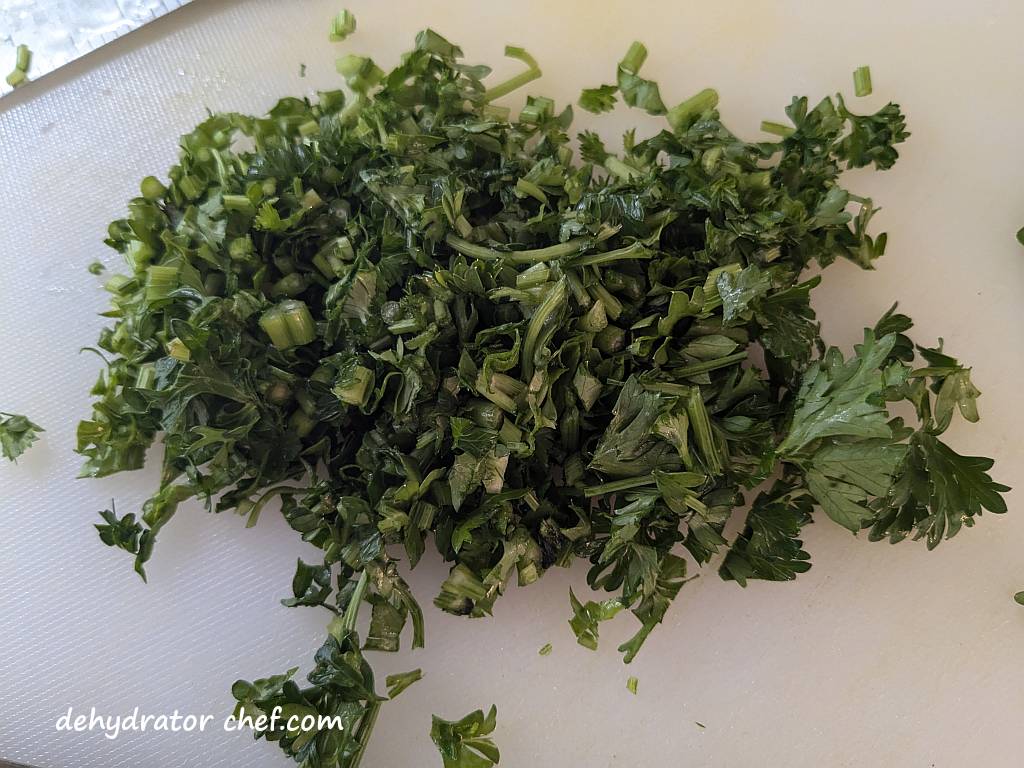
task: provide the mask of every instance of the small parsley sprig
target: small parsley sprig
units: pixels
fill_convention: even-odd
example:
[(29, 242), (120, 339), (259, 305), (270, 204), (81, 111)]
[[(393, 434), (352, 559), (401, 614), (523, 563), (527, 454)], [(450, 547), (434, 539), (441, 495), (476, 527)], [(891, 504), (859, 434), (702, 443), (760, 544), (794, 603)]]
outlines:
[(0, 412), (0, 454), (9, 461), (15, 462), (38, 438), (38, 434), (44, 430), (24, 416), (16, 414)]

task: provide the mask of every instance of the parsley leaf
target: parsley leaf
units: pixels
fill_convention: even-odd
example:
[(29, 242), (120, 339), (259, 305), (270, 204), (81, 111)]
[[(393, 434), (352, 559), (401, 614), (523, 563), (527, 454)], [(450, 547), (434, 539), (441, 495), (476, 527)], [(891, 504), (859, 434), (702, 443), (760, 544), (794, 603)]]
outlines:
[(896, 543), (912, 533), (915, 538), (925, 538), (929, 550), (938, 545), (944, 536), (948, 538), (956, 534), (962, 526), (972, 526), (984, 509), (997, 514), (1006, 513), (1007, 507), (1001, 495), (1011, 488), (993, 480), (988, 473), (994, 463), (990, 458), (961, 456), (936, 437), (924, 431), (918, 431), (911, 438), (907, 454), (892, 488), (877, 505), (877, 513), (869, 534), (872, 541), (887, 538)]
[(5, 459), (15, 462), (38, 438), (38, 433), (45, 430), (22, 415), (0, 412), (0, 451)]
[(598, 87), (585, 89), (582, 91), (578, 103), (583, 109), (596, 114), (613, 110), (616, 100), (616, 92), (619, 86), (613, 85), (603, 85)]
[(865, 330), (863, 343), (855, 348), (855, 355), (845, 362), (839, 349), (831, 348), (822, 359), (809, 367), (803, 378), (788, 433), (777, 448), (781, 458), (795, 457), (804, 452), (815, 442), (827, 437), (891, 438), (887, 412), (878, 397), (886, 383), (881, 368), (897, 340), (892, 334), (876, 340), (873, 331)]
[(499, 762), (500, 754), (491, 737), (496, 725), (496, 707), (492, 706), (486, 715), (481, 710), (477, 710), (456, 721), (448, 721), (434, 715), (430, 732), (431, 738), (441, 754), (444, 768), (489, 768)]
[(742, 586), (746, 586), (747, 579), (753, 578), (774, 581), (786, 581), (795, 579), (797, 575), (810, 569), (810, 555), (802, 549), (803, 543), (798, 537), (802, 527), (811, 521), (812, 501), (806, 494), (802, 494), (791, 485), (778, 480), (770, 490), (759, 494), (755, 500), (746, 521), (746, 526), (734, 542), (722, 564), (720, 574), (723, 579), (736, 581)]

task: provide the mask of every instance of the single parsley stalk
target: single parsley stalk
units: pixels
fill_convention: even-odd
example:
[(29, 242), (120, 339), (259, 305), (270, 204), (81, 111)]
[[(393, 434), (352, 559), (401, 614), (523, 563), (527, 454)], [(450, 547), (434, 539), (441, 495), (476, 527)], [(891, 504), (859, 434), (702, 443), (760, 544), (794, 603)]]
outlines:
[(506, 46), (505, 53), (507, 57), (514, 58), (528, 65), (526, 70), (502, 82), (487, 89), (484, 96), (485, 103), (493, 101), (510, 93), (541, 77), (542, 73), (538, 64), (534, 58), (522, 48), (514, 46)]
[[(349, 763), (347, 768), (358, 768), (365, 752), (380, 712), (381, 702), (375, 699), (367, 703), (355, 735), (358, 746)], [(369, 576), (364, 569), (359, 575), (356, 585), (344, 614), (341, 626), (344, 632), (354, 632), (360, 608), (367, 591)]]
[[(478, 245), (452, 234), (446, 236), (445, 241), (457, 251), (471, 257), (491, 261), (505, 261), (515, 264), (529, 264), (560, 260), (578, 255), (613, 236), (616, 232), (615, 228), (605, 227), (594, 237), (580, 237), (558, 244), (541, 248), (516, 251), (503, 251)], [(639, 252), (632, 246), (612, 256), (610, 261)], [(587, 263), (601, 263), (600, 257), (608, 258), (608, 254), (596, 254), (592, 262), (586, 262), (581, 259), (576, 261), (575, 266)]]

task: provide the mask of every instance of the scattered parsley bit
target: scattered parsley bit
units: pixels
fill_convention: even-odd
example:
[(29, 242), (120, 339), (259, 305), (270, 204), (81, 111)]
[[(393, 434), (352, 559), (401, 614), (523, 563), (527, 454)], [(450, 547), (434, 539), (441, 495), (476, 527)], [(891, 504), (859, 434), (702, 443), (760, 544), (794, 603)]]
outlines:
[(0, 412), (0, 454), (8, 460), (15, 462), (38, 438), (38, 434), (44, 430), (24, 416), (15, 414)]
[(306, 64), (302, 63), (300, 63), (299, 72), (300, 77), (304, 78), (306, 76), (307, 66)]
[(634, 676), (630, 676), (627, 680), (626, 686), (631, 694), (636, 695), (638, 687), (638, 678)]
[(17, 46), (16, 53), (16, 62), (15, 69), (28, 73), (30, 67), (32, 55), (31, 51), (27, 45), (21, 44)]
[(14, 70), (6, 77), (7, 84), (15, 88), (20, 86), (26, 81), (28, 72), (30, 68), (32, 55), (31, 51), (27, 45), (19, 44), (16, 50), (16, 61)]
[(616, 85), (603, 85), (597, 88), (583, 89), (578, 103), (583, 109), (596, 114), (612, 110), (617, 100), (615, 95), (618, 89)]
[[(793, 579), (811, 566), (799, 535), (815, 511), (870, 540), (923, 538), (931, 548), (988, 512), (1007, 510), (990, 459), (959, 455), (940, 439), (956, 415), (976, 422), (978, 392), (967, 367), (942, 349), (914, 345), (911, 319), (890, 309), (849, 353), (825, 344), (810, 301), (821, 276), (801, 279), (805, 270), (845, 259), (868, 270), (885, 252), (886, 235), (869, 233), (875, 204), (845, 188), (847, 168), (891, 168), (908, 133), (898, 104), (864, 116), (851, 111), (842, 97), (795, 98), (785, 110), (788, 123), (766, 123), (772, 141), (746, 142), (720, 121), (717, 92), (707, 88), (668, 109), (657, 84), (640, 76), (647, 48), (634, 42), (617, 66), (616, 85), (588, 90), (579, 103), (600, 110), (621, 100), (667, 121), (647, 138), (628, 130), (618, 150), (585, 130), (578, 160), (571, 147), (572, 108), (532, 95), (517, 113), (493, 102), (541, 76), (537, 62), (522, 48), (505, 48), (525, 69), (488, 88), (486, 67), (466, 65), (459, 47), (427, 29), (390, 73), (363, 55), (343, 55), (336, 66), (351, 90), (281, 100), (266, 117), (215, 113), (184, 138), (166, 184), (147, 176), (125, 219), (111, 223), (106, 243), (123, 255), (129, 271), (106, 282), (113, 306), (97, 343), (110, 362), (93, 391), (97, 403), (76, 437), (85, 477), (138, 469), (159, 434), (163, 450), (161, 483), (136, 517), (105, 511), (97, 528), (104, 544), (131, 552), (141, 576), (163, 527), (187, 498), (255, 522), (268, 499), (279, 497), (287, 525), (319, 551), (313, 563), (299, 561), (285, 606), (319, 606), (335, 616), (303, 688), (287, 674), (235, 684), (240, 709), (296, 708), (303, 713), (346, 712), (343, 737), (332, 731), (257, 732), (309, 767), (356, 768), (383, 703), (364, 653), (396, 651), (410, 625), (412, 647), (424, 645), (423, 614), (391, 551), (415, 568), (430, 541), (452, 566), (433, 603), (456, 617), (487, 617), (512, 580), (528, 586), (554, 567), (586, 559), (597, 600), (570, 599), (570, 626), (581, 646), (597, 648), (600, 623), (629, 612), (636, 631), (618, 650), (631, 662), (688, 580), (683, 548), (700, 569), (722, 556), (721, 577), (739, 582)], [(497, 762), (493, 708), (450, 723), (435, 717), (432, 735), (448, 767), (485, 768)], [(730, 544), (725, 523), (743, 508), (743, 493), (771, 478)], [(354, 630), (362, 604), (371, 606), (365, 643)], [(387, 682), (393, 696), (419, 676), (415, 671)], [(905, 401), (914, 417), (907, 424), (888, 410)], [(335, 31), (348, 34), (355, 21), (343, 13)]]
[(441, 754), (444, 768), (490, 768), (499, 762), (499, 751), (490, 737), (496, 726), (496, 707), (492, 706), (485, 716), (482, 710), (477, 710), (457, 721), (445, 721), (434, 714), (430, 734), (432, 740)]
[(395, 698), (414, 683), (422, 679), (422, 669), (416, 669), (408, 672), (390, 675), (385, 678), (385, 682), (388, 692), (388, 696), (391, 700)]
[(341, 42), (356, 30), (356, 20), (354, 15), (346, 9), (338, 13), (332, 21), (329, 36), (330, 41), (335, 42)]
[(89, 272), (94, 275), (98, 275), (105, 271), (105, 267), (103, 263), (98, 261), (93, 261), (87, 268)]
[(540, 656), (547, 656), (551, 653), (553, 648), (551, 643), (547, 643), (541, 647), (538, 652)]
[(705, 729), (706, 727), (704, 724), (698, 721), (694, 721), (696, 725), (702, 729)]
[(872, 85), (870, 69), (868, 66), (861, 66), (854, 71), (853, 76), (855, 96), (860, 97), (869, 96), (872, 92)]

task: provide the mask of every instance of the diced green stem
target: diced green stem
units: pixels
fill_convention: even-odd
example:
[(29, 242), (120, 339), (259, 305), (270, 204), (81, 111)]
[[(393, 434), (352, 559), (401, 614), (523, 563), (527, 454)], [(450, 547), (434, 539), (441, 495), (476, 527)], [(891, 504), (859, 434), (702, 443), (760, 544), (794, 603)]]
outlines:
[(870, 69), (868, 66), (861, 66), (854, 71), (853, 75), (855, 94), (858, 97), (863, 97), (872, 94), (872, 85)]
[(477, 392), (506, 412), (514, 415), (517, 411), (516, 405), (513, 398), (496, 388), (492, 388), (481, 372), (478, 377), (476, 383)]
[(562, 309), (567, 303), (568, 290), (566, 282), (563, 278), (551, 288), (544, 300), (531, 317), (523, 342), (521, 364), (524, 379), (529, 382), (533, 375), (534, 369), (534, 359), (537, 349), (545, 344), (556, 329), (555, 319), (559, 316)]
[(714, 108), (718, 104), (719, 96), (715, 89), (708, 88), (703, 90), (669, 110), (667, 114), (667, 120), (674, 131), (680, 131), (689, 127), (695, 119), (705, 112)]
[(623, 304), (613, 295), (599, 282), (589, 286), (590, 291), (594, 294), (596, 299), (601, 301), (604, 305), (607, 316), (613, 320), (617, 320), (623, 310)]
[(268, 310), (261, 317), (259, 323), (262, 329), (267, 333), (275, 347), (282, 349), (308, 344), (316, 338), (316, 327), (307, 307), (304, 302), (295, 300), (286, 300)]
[(24, 73), (27, 73), (30, 67), (32, 54), (28, 46), (23, 44), (17, 46), (16, 57), (16, 69)]
[(686, 410), (693, 430), (697, 445), (701, 452), (706, 467), (710, 476), (716, 476), (722, 473), (722, 466), (717, 444), (715, 440), (710, 418), (703, 400), (700, 387), (692, 387), (686, 405)]
[(542, 263), (537, 263), (516, 276), (516, 287), (523, 290), (537, 287), (549, 281), (551, 272), (550, 268), (546, 265)]
[(346, 9), (338, 13), (332, 21), (329, 39), (333, 42), (340, 42), (353, 33), (356, 29), (356, 20), (354, 15)]
[(632, 74), (637, 74), (647, 58), (648, 52), (644, 44), (639, 41), (634, 41), (619, 64), (622, 69)]
[(785, 138), (793, 134), (795, 129), (791, 126), (776, 122), (764, 120), (761, 124), (761, 131), (767, 133)]
[(256, 211), (255, 207), (248, 197), (242, 194), (224, 194), (221, 199), (226, 210), (245, 212), (250, 215), (255, 215)]

